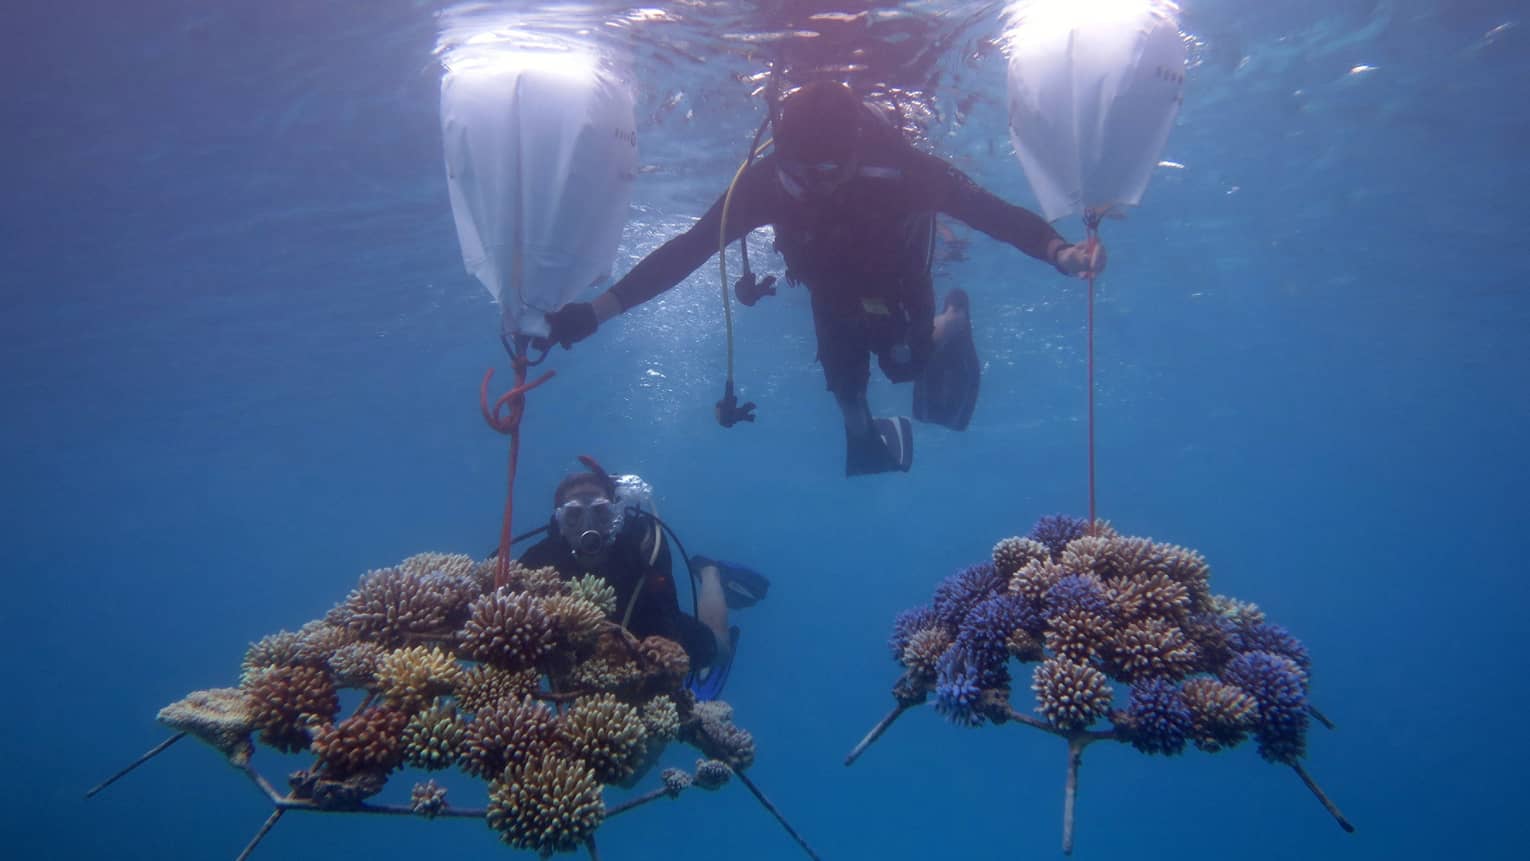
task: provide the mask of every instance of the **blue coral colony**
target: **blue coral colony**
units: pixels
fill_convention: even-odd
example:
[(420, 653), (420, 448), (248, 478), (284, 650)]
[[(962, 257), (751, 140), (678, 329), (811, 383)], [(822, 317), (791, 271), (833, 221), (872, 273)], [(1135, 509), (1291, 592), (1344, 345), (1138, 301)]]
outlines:
[[(904, 612), (896, 619), (889, 646), (904, 671), (893, 690), (897, 705), (850, 754), (851, 764), (907, 709), (933, 699), (934, 709), (958, 726), (1021, 723), (1064, 737), (1071, 752), (1065, 799), (1064, 852), (1072, 849), (1079, 758), (1084, 747), (1096, 741), (1120, 741), (1148, 754), (1175, 755), (1192, 746), (1209, 753), (1231, 748), (1252, 737), (1263, 759), (1293, 768), (1345, 830), (1353, 829), (1301, 764), (1311, 717), (1323, 718), (1309, 702), (1310, 659), (1306, 648), (1285, 629), (1268, 621), (1255, 605), (1211, 593), (1207, 561), (1190, 549), (1119, 535), (1106, 523), (1058, 516), (1041, 519), (1027, 537), (1006, 538), (995, 545), (991, 559), (953, 574), (937, 586), (930, 603)], [(1014, 709), (1012, 662), (1032, 666), (1029, 683), (1038, 717)]]
[[(678, 283), (717, 249), (729, 332), (728, 374), (715, 416), (724, 427), (753, 422), (754, 403), (737, 403), (725, 245), (772, 223), (792, 280), (812, 290), (820, 357), (845, 420), (847, 476), (910, 469), (913, 450), (909, 419), (873, 418), (865, 399), (869, 352), (894, 382), (915, 381), (914, 418), (962, 431), (972, 416), (978, 373), (965, 294), (954, 290), (936, 319), (929, 277), (905, 279), (928, 293), (846, 303), (850, 314), (904, 316), (907, 330), (849, 346), (834, 341), (868, 329), (839, 320), (822, 273), (846, 271), (792, 225), (801, 212), (848, 199), (841, 190), (910, 185), (888, 201), (940, 200), (907, 213), (916, 229), (892, 245), (928, 247), (937, 208), (1091, 285), (1104, 265), (1099, 219), (1138, 203), (1183, 97), (1185, 50), (1172, 3), (1161, 0), (1017, 0), (1006, 13), (1010, 135), (1046, 219), (1001, 201), (935, 157), (915, 151), (885, 116), (821, 64), (803, 74), (780, 53), (770, 62), (767, 117), (715, 211), (593, 302), (575, 300), (609, 268), (622, 234), (636, 165), (633, 93), (612, 65), (584, 51), (518, 43), (514, 26), (443, 41), (442, 123), (449, 187), (464, 262), (500, 305), (503, 339), (518, 380), (491, 408), (484, 378), (481, 409), (492, 427), (510, 437), (511, 492), (527, 393), (551, 376), (525, 383), (532, 347), (573, 346), (614, 316)], [(596, 857), (595, 833), (605, 819), (692, 788), (717, 789), (737, 777), (812, 858), (817, 855), (745, 773), (756, 759), (753, 738), (733, 722), (731, 707), (697, 690), (688, 649), (669, 637), (634, 635), (610, 582), (512, 562), (509, 501), (495, 559), (426, 553), (369, 574), (321, 619), (261, 639), (247, 650), (238, 686), (198, 690), (158, 713), (175, 735), (90, 792), (94, 794), (180, 738), (195, 737), (222, 753), (271, 801), (272, 813), (239, 857), (247, 857), (286, 812), (359, 812), (482, 820), (509, 846), (543, 855), (583, 850)], [(939, 584), (930, 602), (898, 617), (889, 646), (903, 670), (893, 689), (895, 705), (847, 757), (851, 764), (905, 712), (925, 703), (960, 727), (1018, 723), (1062, 738), (1070, 752), (1064, 799), (1064, 852), (1072, 852), (1080, 756), (1091, 743), (1119, 741), (1151, 756), (1226, 750), (1252, 738), (1264, 760), (1292, 768), (1346, 831), (1351, 827), (1302, 764), (1310, 725), (1327, 722), (1309, 701), (1311, 660), (1301, 643), (1251, 605), (1212, 593), (1206, 560), (1192, 550), (1119, 534), (1093, 514), (1093, 402), (1090, 403), (1090, 518), (1050, 517)], [(433, 778), (414, 783), (407, 805), (373, 801), (405, 766), (430, 773), (452, 768), (483, 783), (488, 802), (461, 806)], [(694, 769), (664, 768), (651, 789), (611, 805), (604, 791), (643, 782), (672, 741), (699, 752)], [(279, 790), (253, 765), (257, 745), (314, 758)], [(1070, 245), (1047, 222), (1082, 216), (1090, 240)], [(523, 244), (547, 233), (554, 218), (570, 245), (551, 255)], [(748, 306), (775, 292), (748, 270), (735, 293)], [(1076, 113), (1120, 122), (1037, 122), (1085, 97)], [(592, 551), (603, 548), (590, 508), (579, 521)], [(1016, 688), (1034, 693), (1034, 710), (1015, 708)], [(928, 253), (896, 256), (929, 274)], [(359, 702), (343, 717), (342, 694)]]

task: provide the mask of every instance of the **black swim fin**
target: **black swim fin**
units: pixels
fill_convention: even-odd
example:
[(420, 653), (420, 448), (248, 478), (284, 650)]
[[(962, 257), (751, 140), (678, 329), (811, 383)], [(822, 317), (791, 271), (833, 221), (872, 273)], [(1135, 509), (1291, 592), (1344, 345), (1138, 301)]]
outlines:
[(872, 431), (862, 435), (853, 435), (847, 431), (846, 476), (853, 476), (895, 471), (907, 472), (911, 468), (913, 457), (913, 443), (912, 424), (907, 417), (872, 418)]
[(957, 288), (947, 295), (946, 310), (954, 307), (962, 312), (962, 319), (954, 321), (944, 329), (942, 338), (936, 343), (921, 375), (914, 381), (913, 416), (920, 421), (939, 424), (958, 431), (965, 429), (971, 420), (978, 397), (981, 367), (972, 336), (968, 302), (965, 292)]

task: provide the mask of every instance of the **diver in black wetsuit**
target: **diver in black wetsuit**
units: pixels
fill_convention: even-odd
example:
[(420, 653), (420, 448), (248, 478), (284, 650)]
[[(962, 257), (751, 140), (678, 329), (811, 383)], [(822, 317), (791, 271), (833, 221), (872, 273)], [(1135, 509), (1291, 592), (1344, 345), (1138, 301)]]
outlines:
[[(728, 208), (725, 240), (732, 243), (754, 228), (772, 224), (789, 279), (810, 288), (819, 360), (844, 417), (847, 441), (846, 475), (909, 469), (912, 459), (912, 432), (908, 419), (873, 418), (866, 401), (871, 353), (892, 382), (915, 381), (926, 375), (914, 415), (961, 430), (965, 426), (977, 393), (976, 355), (935, 341), (935, 305), (931, 272), (935, 214), (948, 214), (1072, 276), (1086, 276), (1104, 269), (1104, 249), (1098, 243), (1071, 245), (1038, 215), (993, 196), (944, 160), (916, 149), (889, 120), (836, 81), (806, 85), (785, 99), (775, 126), (773, 151), (752, 163), (736, 182)], [(719, 199), (693, 227), (652, 252), (593, 303), (573, 303), (548, 316), (550, 340), (568, 347), (594, 333), (600, 323), (677, 285), (718, 250), (725, 199)], [(958, 309), (962, 325), (944, 326), (942, 334), (971, 339), (965, 294)]]
[(749, 607), (764, 597), (770, 584), (762, 575), (743, 567), (698, 556), (690, 558), (695, 569), (698, 618), (680, 611), (668, 542), (656, 517), (636, 508), (621, 508), (614, 479), (588, 459), (589, 471), (567, 475), (555, 490), (553, 519), (543, 540), (528, 548), (517, 561), (526, 568), (554, 567), (566, 581), (591, 573), (603, 578), (616, 591), (617, 605), (610, 618), (638, 637), (659, 636), (678, 642), (686, 651), (693, 670), (692, 689), (700, 699), (715, 699), (725, 683), (738, 638), (738, 627), (729, 628), (727, 609)]

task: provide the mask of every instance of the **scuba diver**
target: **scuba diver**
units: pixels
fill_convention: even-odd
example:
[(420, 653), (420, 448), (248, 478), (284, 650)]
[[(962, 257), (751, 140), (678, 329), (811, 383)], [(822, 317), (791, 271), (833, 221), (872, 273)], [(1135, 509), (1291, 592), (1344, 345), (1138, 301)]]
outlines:
[[(714, 699), (720, 694), (729, 674), (740, 631), (728, 624), (728, 610), (750, 607), (766, 596), (769, 580), (748, 568), (699, 556), (690, 556), (696, 615), (685, 614), (679, 607), (665, 523), (624, 497), (621, 485), (591, 458), (581, 457), (587, 471), (568, 474), (557, 486), (554, 497), (554, 513), (544, 538), (520, 555), (518, 562), (527, 568), (554, 567), (566, 581), (591, 573), (601, 577), (616, 591), (617, 605), (610, 618), (639, 638), (656, 635), (678, 642), (686, 651), (692, 665), (691, 689), (699, 699)], [(645, 487), (637, 477), (623, 477), (622, 481)]]
[(891, 382), (916, 382), (914, 417), (960, 430), (966, 427), (976, 401), (979, 365), (971, 341), (970, 308), (964, 293), (955, 290), (945, 303), (948, 325), (937, 326), (931, 270), (936, 213), (945, 213), (1056, 268), (1065, 275), (1084, 277), (1103, 271), (1106, 253), (1097, 242), (1070, 244), (1039, 216), (988, 193), (948, 162), (918, 150), (880, 110), (861, 101), (848, 86), (832, 80), (807, 84), (784, 99), (774, 123), (773, 151), (749, 162), (730, 189), (689, 230), (663, 244), (591, 303), (572, 303), (549, 315), (550, 341), (567, 347), (592, 335), (600, 324), (676, 286), (724, 245), (765, 224), (774, 226), (776, 249), (785, 257), (787, 281), (809, 287), (819, 362), (845, 421), (847, 476), (909, 469), (912, 462), (912, 427), (907, 417), (874, 418), (866, 400), (872, 353)]

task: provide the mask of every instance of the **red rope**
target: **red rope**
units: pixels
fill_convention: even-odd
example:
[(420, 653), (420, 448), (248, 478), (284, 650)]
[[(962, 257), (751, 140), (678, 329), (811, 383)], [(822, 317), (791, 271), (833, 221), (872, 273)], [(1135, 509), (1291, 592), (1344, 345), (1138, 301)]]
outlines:
[(1095, 387), (1094, 330), (1095, 276), (1093, 270), (1093, 254), (1098, 242), (1098, 230), (1099, 216), (1091, 211), (1085, 218), (1088, 236), (1086, 246), (1090, 254), (1090, 273), (1088, 277), (1087, 347), (1088, 383), (1088, 474), (1089, 522), (1092, 534), (1096, 521), (1096, 493), (1095, 420), (1094, 399)]
[(1088, 475), (1089, 497), (1089, 522), (1092, 531), (1096, 520), (1095, 437), (1094, 388), (1094, 300), (1095, 278), (1091, 275), (1088, 280), (1088, 400)]
[(496, 589), (508, 583), (513, 510), (513, 493), (517, 470), (520, 439), (519, 432), (525, 406), (525, 394), (553, 377), (555, 372), (549, 370), (528, 385), (526, 381), (527, 362), (524, 357), (517, 357), (512, 364), (516, 382), (510, 391), (498, 398), (491, 409), (488, 402), (488, 386), (494, 372), (491, 367), (486, 373), (480, 386), (480, 409), (485, 420), (493, 429), (510, 437), (506, 503), (503, 515), (495, 578)]

